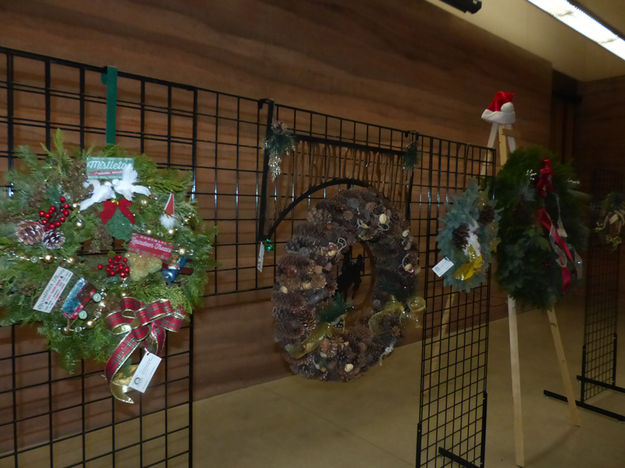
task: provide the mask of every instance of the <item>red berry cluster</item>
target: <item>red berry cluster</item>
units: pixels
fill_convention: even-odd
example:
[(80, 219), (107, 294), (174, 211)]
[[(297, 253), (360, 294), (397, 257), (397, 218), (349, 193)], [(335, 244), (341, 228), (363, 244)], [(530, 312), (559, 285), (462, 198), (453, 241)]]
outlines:
[(49, 208), (47, 212), (42, 210), (38, 212), (41, 219), (40, 222), (44, 226), (44, 230), (47, 231), (60, 227), (66, 220), (70, 214), (71, 206), (67, 201), (65, 196), (61, 196), (59, 199), (59, 207), (52, 205)]
[[(105, 270), (108, 276), (112, 277), (118, 274), (121, 278), (125, 278), (129, 275), (130, 269), (127, 264), (128, 259), (118, 254), (114, 257), (108, 258), (108, 264)], [(97, 264), (98, 271), (104, 269), (104, 264)]]

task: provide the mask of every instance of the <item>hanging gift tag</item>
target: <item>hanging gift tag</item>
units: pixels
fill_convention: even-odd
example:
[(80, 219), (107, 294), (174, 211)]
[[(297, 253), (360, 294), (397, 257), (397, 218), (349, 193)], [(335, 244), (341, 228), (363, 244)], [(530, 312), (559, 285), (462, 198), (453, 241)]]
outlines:
[(258, 272), (262, 272), (263, 270), (264, 257), (265, 251), (265, 247), (263, 242), (260, 243), (257, 265)]
[(146, 351), (133, 376), (129, 387), (142, 393), (144, 393), (159, 365), (162, 359), (156, 355)]
[(446, 257), (445, 257), (435, 265), (432, 269), (433, 272), (439, 277), (443, 276), (443, 275), (455, 264), (451, 261)]
[(51, 312), (66, 286), (69, 282), (73, 274), (72, 272), (62, 267), (58, 267), (39, 298), (32, 309), (47, 313)]

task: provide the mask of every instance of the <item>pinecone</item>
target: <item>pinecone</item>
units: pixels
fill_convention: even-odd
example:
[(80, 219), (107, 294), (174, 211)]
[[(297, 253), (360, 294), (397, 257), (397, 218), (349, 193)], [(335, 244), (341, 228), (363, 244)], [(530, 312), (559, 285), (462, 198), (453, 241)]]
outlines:
[(51, 230), (44, 233), (42, 242), (45, 247), (49, 249), (57, 249), (63, 246), (66, 240), (64, 234), (60, 231), (55, 230)]
[(30, 220), (26, 220), (19, 223), (16, 228), (16, 234), (18, 241), (26, 245), (33, 245), (41, 242), (44, 234), (44, 228), (39, 222)]
[(454, 243), (458, 249), (462, 250), (466, 246), (467, 240), (469, 236), (469, 229), (467, 224), (462, 224), (452, 231), (452, 238)]
[(478, 222), (481, 225), (485, 225), (491, 223), (495, 218), (495, 213), (494, 208), (490, 205), (485, 205), (479, 213)]

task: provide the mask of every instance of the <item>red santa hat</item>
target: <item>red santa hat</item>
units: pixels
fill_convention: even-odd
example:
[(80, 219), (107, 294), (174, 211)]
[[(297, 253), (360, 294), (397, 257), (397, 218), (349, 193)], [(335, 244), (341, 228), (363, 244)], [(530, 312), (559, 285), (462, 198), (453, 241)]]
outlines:
[(499, 124), (511, 124), (515, 122), (515, 111), (512, 102), (515, 93), (498, 91), (490, 105), (483, 112), (481, 118), (486, 121)]

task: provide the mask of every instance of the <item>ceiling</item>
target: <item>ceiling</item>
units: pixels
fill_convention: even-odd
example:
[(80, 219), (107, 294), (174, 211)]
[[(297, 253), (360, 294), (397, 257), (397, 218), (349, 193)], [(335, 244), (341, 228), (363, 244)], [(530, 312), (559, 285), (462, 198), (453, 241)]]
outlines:
[[(525, 0), (482, 0), (482, 9), (475, 14), (466, 14), (445, 4), (439, 0), (425, 0), (471, 23), (550, 61), (555, 69), (581, 81), (588, 81), (625, 75), (625, 61), (614, 55), (557, 20)], [(583, 8), (595, 15), (625, 37), (625, 0), (576, 0)]]

